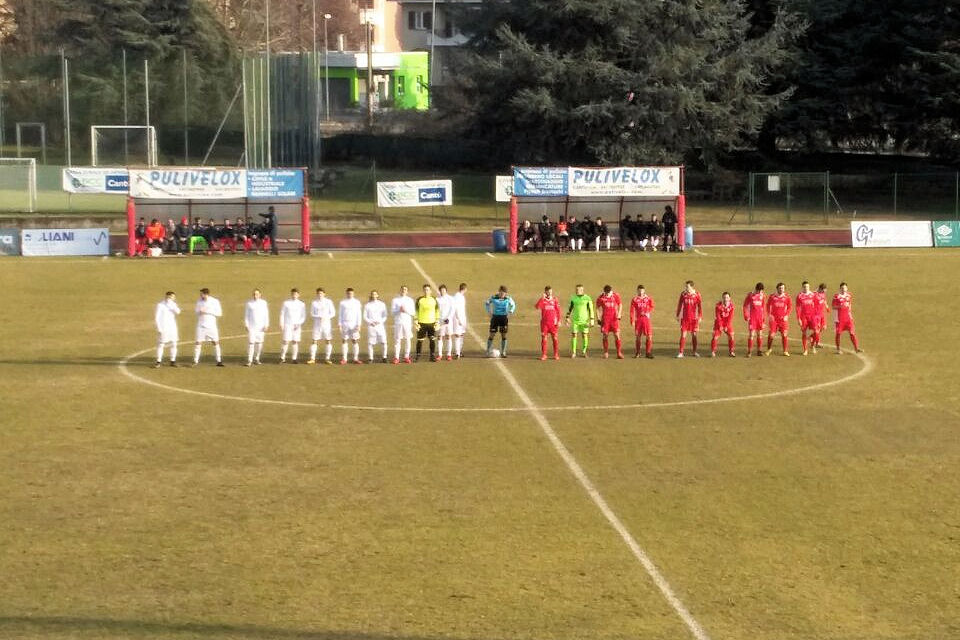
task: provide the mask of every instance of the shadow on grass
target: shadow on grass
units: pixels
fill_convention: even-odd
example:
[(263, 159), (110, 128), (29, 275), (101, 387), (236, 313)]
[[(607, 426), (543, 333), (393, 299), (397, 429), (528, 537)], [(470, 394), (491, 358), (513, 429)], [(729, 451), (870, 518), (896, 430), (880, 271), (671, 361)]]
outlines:
[(0, 635), (14, 631), (29, 633), (31, 637), (42, 638), (47, 635), (66, 635), (72, 637), (76, 634), (94, 634), (99, 632), (125, 638), (162, 637), (185, 635), (213, 638), (241, 638), (254, 640), (281, 639), (306, 640), (452, 640), (452, 636), (405, 635), (367, 632), (288, 629), (255, 625), (237, 624), (114, 619), (61, 616), (0, 616)]

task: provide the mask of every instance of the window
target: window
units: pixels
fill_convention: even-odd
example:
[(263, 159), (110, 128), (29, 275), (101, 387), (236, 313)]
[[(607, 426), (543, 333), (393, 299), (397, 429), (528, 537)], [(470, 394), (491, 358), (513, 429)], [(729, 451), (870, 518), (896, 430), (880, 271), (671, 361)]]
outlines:
[(453, 38), (455, 31), (453, 22), (449, 16), (445, 16), (443, 33), (443, 37), (448, 38)]
[(433, 16), (431, 11), (408, 11), (408, 29), (413, 30), (432, 30), (433, 24)]
[(405, 76), (398, 76), (396, 80), (397, 94), (399, 96), (405, 96)]

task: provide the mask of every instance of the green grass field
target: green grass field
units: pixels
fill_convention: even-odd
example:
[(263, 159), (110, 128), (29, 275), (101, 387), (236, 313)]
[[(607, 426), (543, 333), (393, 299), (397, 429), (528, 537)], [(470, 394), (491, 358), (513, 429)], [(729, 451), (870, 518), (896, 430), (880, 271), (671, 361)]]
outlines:
[[(0, 638), (187, 639), (445, 640), (695, 638), (674, 607), (679, 602), (712, 640), (904, 640), (960, 637), (959, 365), (951, 343), (960, 255), (943, 250), (705, 249), (706, 255), (603, 255), (365, 254), (148, 260), (100, 259), (4, 259), (0, 277), (7, 298), (0, 308), (0, 398)], [(483, 334), (482, 299), (504, 282), (520, 306), (511, 326), (510, 359), (487, 360), (468, 336), (469, 357), (460, 362), (339, 367), (277, 366), (278, 336), (268, 338), (268, 365), (240, 368), (245, 339), (224, 339), (227, 368), (214, 368), (208, 347), (201, 367), (153, 370), (153, 306), (169, 287), (180, 295), (182, 338), (192, 338), (195, 291), (206, 285), (223, 301), (222, 336), (241, 335), (241, 307), (253, 285), (262, 288), (275, 316), (288, 288), (393, 292), (403, 282), (415, 289), (425, 280), (417, 266), (438, 282), (470, 284), (470, 324)], [(850, 283), (864, 354), (793, 357), (675, 360), (676, 326), (671, 316), (682, 281), (694, 278), (709, 307), (725, 288), (739, 301), (755, 281), (786, 281), (792, 294), (803, 280)], [(592, 294), (609, 282), (627, 298), (641, 281), (655, 298), (656, 360), (600, 360), (593, 335), (594, 358), (539, 362), (534, 300), (548, 281), (565, 301), (578, 281)], [(671, 604), (558, 452), (552, 432), (677, 596)], [(182, 344), (180, 361), (190, 360), (191, 345)]]

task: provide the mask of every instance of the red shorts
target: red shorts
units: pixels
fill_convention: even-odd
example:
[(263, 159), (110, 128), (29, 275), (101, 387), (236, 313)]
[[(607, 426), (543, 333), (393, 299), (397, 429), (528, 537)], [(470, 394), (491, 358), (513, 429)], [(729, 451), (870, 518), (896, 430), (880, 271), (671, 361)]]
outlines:
[(844, 320), (838, 320), (835, 324), (836, 332), (838, 333), (846, 331), (851, 333), (855, 333), (854, 323), (852, 319), (848, 319)]
[(719, 322), (715, 321), (713, 329), (714, 333), (725, 333), (729, 335), (734, 335), (734, 327), (732, 322), (724, 324), (722, 324)]
[(818, 331), (821, 327), (821, 323), (820, 319), (816, 318), (809, 318), (801, 317), (800, 322), (801, 331)]
[(603, 319), (601, 322), (601, 333), (612, 333), (619, 332), (620, 328), (620, 322), (618, 318), (608, 319)]
[(634, 327), (637, 335), (643, 334), (647, 336), (652, 336), (651, 318), (644, 316), (641, 317), (636, 319), (636, 323)]
[(557, 335), (559, 330), (559, 324), (552, 324), (540, 323), (540, 331), (542, 335), (550, 334)]
[(697, 318), (681, 318), (680, 324), (680, 328), (682, 332), (697, 332), (699, 329), (700, 320)]
[(748, 327), (749, 331), (762, 331), (764, 327), (764, 318), (760, 317), (751, 316), (748, 321)]
[(789, 317), (776, 318), (771, 315), (769, 323), (770, 333), (781, 333), (786, 334), (789, 329)]

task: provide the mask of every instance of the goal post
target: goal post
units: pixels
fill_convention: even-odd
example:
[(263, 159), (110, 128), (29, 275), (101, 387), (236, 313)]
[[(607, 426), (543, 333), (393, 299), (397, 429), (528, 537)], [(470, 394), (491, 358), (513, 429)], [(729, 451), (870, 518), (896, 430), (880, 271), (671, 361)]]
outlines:
[[(37, 131), (39, 135), (39, 139), (37, 143), (41, 151), (41, 164), (47, 165), (47, 133), (45, 123), (39, 122), (16, 122), (15, 126), (16, 140), (17, 158), (24, 157), (23, 149), (25, 145), (24, 140), (24, 131)], [(31, 146), (28, 142), (26, 146)]]
[(24, 211), (31, 213), (35, 212), (37, 203), (37, 171), (35, 158), (12, 158), (0, 157), (0, 208), (5, 210)]
[(129, 125), (92, 125), (90, 129), (91, 143), (91, 166), (146, 166), (153, 167), (157, 165), (157, 139), (155, 126)]

